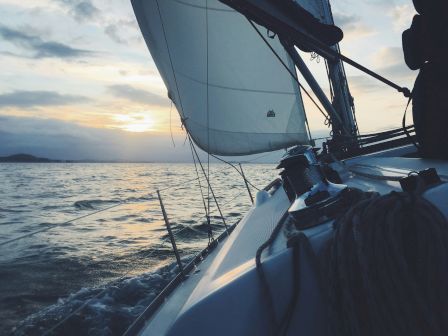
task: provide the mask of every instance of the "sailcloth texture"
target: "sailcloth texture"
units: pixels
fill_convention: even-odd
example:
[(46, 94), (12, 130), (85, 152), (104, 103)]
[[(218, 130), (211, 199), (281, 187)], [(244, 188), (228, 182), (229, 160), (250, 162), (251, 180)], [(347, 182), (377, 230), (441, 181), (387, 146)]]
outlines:
[[(168, 95), (175, 105), (185, 126), (197, 145), (208, 153), (220, 155), (245, 155), (277, 150), (298, 144), (309, 143), (309, 138), (306, 129), (306, 118), (298, 85), (249, 23), (245, 17), (216, 0), (131, 0), (143, 36), (168, 90)], [(267, 39), (292, 72), (296, 73), (294, 65), (277, 38)], [(260, 31), (267, 36), (266, 29), (260, 27)]]

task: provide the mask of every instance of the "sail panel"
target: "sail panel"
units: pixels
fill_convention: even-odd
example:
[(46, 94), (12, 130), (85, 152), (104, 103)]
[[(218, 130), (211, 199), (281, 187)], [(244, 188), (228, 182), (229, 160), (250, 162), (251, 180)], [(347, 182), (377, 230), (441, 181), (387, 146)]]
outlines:
[(312, 14), (315, 18), (319, 19), (323, 23), (327, 21), (325, 17), (325, 11), (323, 1), (326, 1), (324, 0), (293, 0), (296, 2), (306, 10)]
[[(133, 7), (145, 40), (167, 88), (170, 96), (180, 114), (184, 124), (197, 145), (209, 153), (221, 155), (244, 155), (272, 151), (302, 143), (308, 143), (302, 99), (297, 84), (279, 61), (253, 29), (245, 17), (216, 0), (132, 0)], [(268, 40), (292, 72), (296, 71), (294, 65), (276, 37)], [(266, 33), (265, 28), (260, 28), (261, 32)]]

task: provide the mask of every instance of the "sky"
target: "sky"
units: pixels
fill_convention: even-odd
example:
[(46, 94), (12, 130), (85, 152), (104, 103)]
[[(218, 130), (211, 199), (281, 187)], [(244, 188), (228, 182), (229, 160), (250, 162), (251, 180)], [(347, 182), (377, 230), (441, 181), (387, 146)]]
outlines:
[[(26, 153), (57, 159), (80, 160), (129, 160), (165, 162), (188, 161), (191, 157), (177, 113), (167, 97), (166, 89), (141, 35), (129, 0), (0, 0), (0, 155)], [(405, 67), (401, 47), (401, 32), (410, 25), (414, 12), (411, 0), (332, 0), (335, 21), (344, 31), (345, 37), (341, 45), (343, 53), (403, 86), (412, 87), (416, 74)], [(402, 96), (386, 86), (347, 66), (348, 81), (355, 101), (360, 131), (366, 132), (399, 127), (406, 103)], [(304, 98), (313, 136), (328, 135), (322, 115)], [(325, 90), (328, 90), (324, 73), (323, 61), (312, 60), (307, 53), (305, 59)]]

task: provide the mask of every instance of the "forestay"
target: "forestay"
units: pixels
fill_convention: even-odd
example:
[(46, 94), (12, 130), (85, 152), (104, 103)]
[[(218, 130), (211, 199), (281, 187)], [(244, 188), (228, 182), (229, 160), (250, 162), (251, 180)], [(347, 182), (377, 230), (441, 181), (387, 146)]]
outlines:
[[(249, 23), (245, 17), (216, 0), (131, 0), (143, 35), (159, 71), (168, 89), (168, 95), (174, 103), (186, 127), (196, 144), (209, 153), (221, 155), (245, 155), (271, 151), (302, 143), (308, 143), (305, 114), (298, 85)], [(268, 40), (293, 73), (294, 64), (276, 38)], [(261, 32), (266, 33), (265, 28), (260, 28)]]

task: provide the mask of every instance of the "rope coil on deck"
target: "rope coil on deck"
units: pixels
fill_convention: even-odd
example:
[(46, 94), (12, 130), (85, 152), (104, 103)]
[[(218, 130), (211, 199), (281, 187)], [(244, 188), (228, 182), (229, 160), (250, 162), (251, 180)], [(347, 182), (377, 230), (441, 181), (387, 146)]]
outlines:
[(448, 335), (448, 322), (445, 315), (448, 309), (448, 223), (443, 214), (431, 203), (419, 195), (395, 192), (385, 196), (366, 193), (364, 199), (334, 223), (335, 233), (328, 247), (328, 272), (325, 278), (328, 282), (330, 328), (329, 335)]

